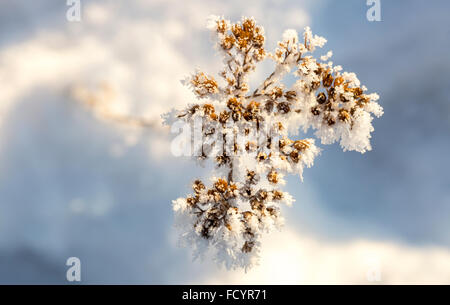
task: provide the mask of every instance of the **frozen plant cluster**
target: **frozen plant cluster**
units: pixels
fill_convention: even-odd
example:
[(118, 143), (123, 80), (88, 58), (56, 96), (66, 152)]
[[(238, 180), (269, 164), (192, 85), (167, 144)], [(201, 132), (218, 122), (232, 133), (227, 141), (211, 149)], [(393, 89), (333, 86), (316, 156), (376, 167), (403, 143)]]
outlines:
[[(219, 80), (198, 70), (183, 82), (193, 90), (199, 101), (178, 112), (176, 117), (193, 128), (193, 137), (202, 139), (192, 150), (193, 157), (202, 162), (210, 158), (215, 164), (215, 171), (210, 182), (195, 180), (192, 185), (193, 193), (185, 198), (180, 198), (173, 201), (177, 227), (181, 230), (181, 241), (194, 248), (194, 256), (202, 256), (209, 250), (214, 251), (217, 262), (229, 268), (250, 268), (258, 263), (261, 235), (281, 226), (284, 222), (279, 210), (282, 205), (291, 205), (294, 199), (280, 188), (285, 182), (283, 178), (285, 173), (298, 173), (302, 179), (303, 167), (311, 167), (320, 150), (312, 138), (294, 139), (300, 129), (307, 132), (311, 127), (322, 144), (339, 142), (344, 151), (353, 150), (363, 153), (371, 149), (370, 142), (373, 115), (379, 117), (384, 113), (377, 101), (379, 97), (376, 93), (368, 94), (354, 73), (343, 72), (341, 66), (334, 66), (330, 59), (331, 51), (317, 58), (311, 55), (318, 48), (322, 48), (326, 42), (325, 38), (314, 35), (307, 26), (300, 40), (295, 30), (286, 30), (274, 53), (267, 51), (264, 47), (265, 40), (264, 31), (253, 19), (244, 17), (240, 22), (233, 23), (221, 17), (212, 16), (207, 25), (214, 34), (217, 48), (223, 57), (224, 65)], [(263, 59), (272, 60), (275, 64), (274, 71), (256, 88), (250, 91), (248, 78)], [(289, 72), (297, 79), (289, 89), (281, 81)]]

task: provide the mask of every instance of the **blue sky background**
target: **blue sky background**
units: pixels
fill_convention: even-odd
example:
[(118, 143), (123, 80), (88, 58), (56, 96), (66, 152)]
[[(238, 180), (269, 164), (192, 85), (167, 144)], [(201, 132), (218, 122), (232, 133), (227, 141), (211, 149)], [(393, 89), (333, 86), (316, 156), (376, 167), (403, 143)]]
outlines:
[[(365, 250), (380, 256), (384, 282), (399, 283), (412, 281), (450, 283), (450, 97), (449, 87), (450, 5), (445, 1), (381, 1), (382, 22), (367, 22), (365, 1), (210, 1), (82, 1), (82, 22), (67, 22), (65, 2), (41, 1), (0, 1), (0, 200), (0, 283), (65, 283), (66, 259), (75, 255), (82, 260), (82, 283), (253, 283), (255, 279), (294, 283), (366, 283), (364, 269), (352, 270), (350, 258)], [(92, 86), (106, 80), (118, 91), (117, 108), (124, 113), (157, 119), (162, 111), (188, 103), (190, 97), (178, 81), (199, 66), (213, 74), (220, 66), (220, 58), (214, 54), (205, 24), (210, 13), (224, 15), (235, 21), (242, 15), (252, 15), (266, 28), (268, 48), (274, 46), (284, 29), (293, 27), (300, 33), (309, 24), (314, 32), (329, 39), (324, 51), (333, 50), (333, 61), (356, 74), (370, 92), (377, 92), (386, 114), (374, 121), (373, 150), (364, 154), (343, 151), (336, 145), (326, 146), (312, 168), (305, 170), (303, 183), (296, 177), (289, 178), (286, 188), (297, 200), (293, 207), (284, 209), (286, 228), (263, 249), (261, 266), (253, 273), (220, 270), (210, 262), (192, 262), (189, 250), (177, 247), (170, 201), (186, 194), (193, 177), (208, 174), (188, 159), (172, 157), (169, 149), (171, 136), (161, 127), (144, 131), (122, 126), (100, 119), (79, 103), (70, 93), (75, 85)], [(269, 256), (281, 264), (279, 277), (265, 262)], [(281, 252), (288, 256), (294, 267), (282, 263)], [(320, 260), (310, 253), (320, 252)], [(317, 270), (324, 263), (327, 270)]]

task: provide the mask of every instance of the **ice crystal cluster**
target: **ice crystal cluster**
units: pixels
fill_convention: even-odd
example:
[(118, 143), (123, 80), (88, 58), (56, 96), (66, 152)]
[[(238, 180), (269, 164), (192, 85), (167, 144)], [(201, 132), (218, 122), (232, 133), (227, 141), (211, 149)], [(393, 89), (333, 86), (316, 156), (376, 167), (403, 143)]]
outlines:
[[(194, 256), (202, 256), (209, 250), (214, 251), (217, 262), (229, 268), (249, 268), (258, 262), (261, 235), (281, 226), (284, 222), (279, 210), (282, 205), (291, 205), (294, 199), (280, 188), (284, 183), (283, 175), (287, 173), (298, 173), (302, 179), (303, 168), (312, 166), (314, 159), (321, 151), (313, 138), (297, 139), (299, 130), (313, 129), (315, 137), (323, 144), (339, 142), (344, 151), (353, 150), (363, 153), (371, 149), (370, 142), (373, 115), (379, 117), (384, 112), (377, 102), (379, 97), (376, 93), (368, 94), (354, 73), (343, 72), (341, 66), (334, 66), (330, 60), (331, 52), (319, 57), (312, 55), (317, 48), (322, 48), (327, 40), (314, 34), (306, 26), (303, 37), (299, 38), (295, 30), (286, 30), (274, 53), (266, 51), (264, 31), (252, 18), (242, 18), (241, 22), (232, 23), (224, 18), (213, 16), (208, 23), (208, 28), (213, 31), (217, 48), (223, 57), (224, 67), (217, 80), (199, 70), (184, 81), (197, 96), (198, 102), (177, 113), (177, 118), (192, 127), (194, 145), (191, 153), (200, 161), (211, 159), (215, 164), (215, 171), (210, 181), (195, 180), (192, 185), (193, 191), (191, 195), (173, 201), (176, 223), (181, 231), (181, 241), (194, 248)], [(257, 88), (249, 89), (249, 76), (260, 62), (266, 59), (272, 60), (275, 64), (274, 70)], [(281, 82), (289, 72), (295, 77), (295, 82), (289, 89)], [(195, 137), (201, 140), (196, 144)]]

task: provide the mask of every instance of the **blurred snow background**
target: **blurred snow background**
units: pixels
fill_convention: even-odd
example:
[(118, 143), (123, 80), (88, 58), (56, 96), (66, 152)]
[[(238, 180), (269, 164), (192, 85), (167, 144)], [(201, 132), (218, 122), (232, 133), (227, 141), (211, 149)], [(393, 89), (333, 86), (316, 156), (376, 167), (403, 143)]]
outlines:
[[(65, 1), (0, 1), (0, 216), (0, 283), (65, 283), (66, 258), (78, 256), (82, 263), (82, 283), (93, 283), (369, 283), (371, 271), (379, 272), (382, 283), (450, 283), (450, 88), (448, 80), (450, 69), (450, 34), (449, 3), (444, 1), (381, 1), (382, 22), (367, 22), (365, 0), (344, 1), (104, 1), (82, 0), (82, 22), (67, 22)], [(225, 15), (234, 21), (242, 15), (254, 16), (266, 28), (268, 48), (273, 48), (285, 28), (296, 28), (300, 33), (305, 25), (329, 40), (324, 50), (332, 49), (334, 62), (357, 74), (370, 91), (379, 93), (386, 114), (374, 122), (373, 151), (363, 154), (340, 151), (336, 145), (327, 146), (312, 169), (305, 170), (303, 184), (295, 176), (288, 180), (287, 190), (298, 200), (293, 207), (284, 209), (286, 227), (282, 232), (269, 235), (264, 242), (261, 265), (250, 272), (220, 270), (210, 262), (192, 262), (189, 250), (177, 248), (170, 201), (187, 193), (191, 179), (206, 172), (187, 159), (173, 157), (170, 153), (170, 134), (162, 128), (143, 130), (130, 126), (117, 126), (101, 119), (74, 100), (72, 88), (112, 88), (111, 108), (118, 113), (138, 115), (157, 121), (160, 113), (192, 101), (192, 96), (178, 81), (197, 67), (214, 74), (220, 66), (220, 58), (214, 53), (205, 24), (209, 14)]]

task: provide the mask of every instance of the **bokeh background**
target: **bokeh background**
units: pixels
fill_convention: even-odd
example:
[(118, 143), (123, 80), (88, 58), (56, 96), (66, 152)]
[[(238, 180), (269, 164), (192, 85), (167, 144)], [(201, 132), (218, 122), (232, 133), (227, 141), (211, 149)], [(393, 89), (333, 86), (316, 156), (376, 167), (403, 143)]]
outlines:
[[(83, 284), (113, 284), (340, 283), (450, 283), (450, 82), (450, 25), (448, 1), (381, 1), (381, 22), (368, 22), (366, 0), (336, 1), (205, 1), (105, 1), (81, 0), (81, 22), (68, 22), (66, 1), (1, 0), (0, 5), (0, 283), (66, 283), (66, 258), (73, 256), (81, 258)], [(248, 272), (222, 270), (210, 261), (192, 261), (189, 249), (178, 248), (170, 201), (186, 194), (192, 179), (207, 172), (188, 159), (174, 157), (170, 152), (171, 133), (159, 123), (161, 113), (192, 101), (192, 94), (178, 81), (198, 67), (212, 74), (219, 70), (222, 61), (214, 52), (205, 23), (210, 14), (223, 15), (235, 21), (243, 15), (255, 17), (267, 30), (267, 48), (274, 48), (284, 29), (295, 28), (300, 34), (305, 24), (329, 40), (323, 51), (334, 50), (333, 62), (356, 74), (370, 91), (379, 93), (386, 115), (374, 121), (373, 150), (367, 153), (342, 152), (336, 144), (325, 147), (313, 168), (305, 170), (303, 184), (296, 176), (289, 179), (286, 188), (297, 200), (293, 207), (283, 209), (287, 224), (283, 231), (270, 234), (264, 241), (260, 266)], [(144, 128), (107, 119), (114, 116), (139, 116), (152, 122)], [(79, 91), (93, 95), (100, 106), (92, 109), (75, 93)]]

